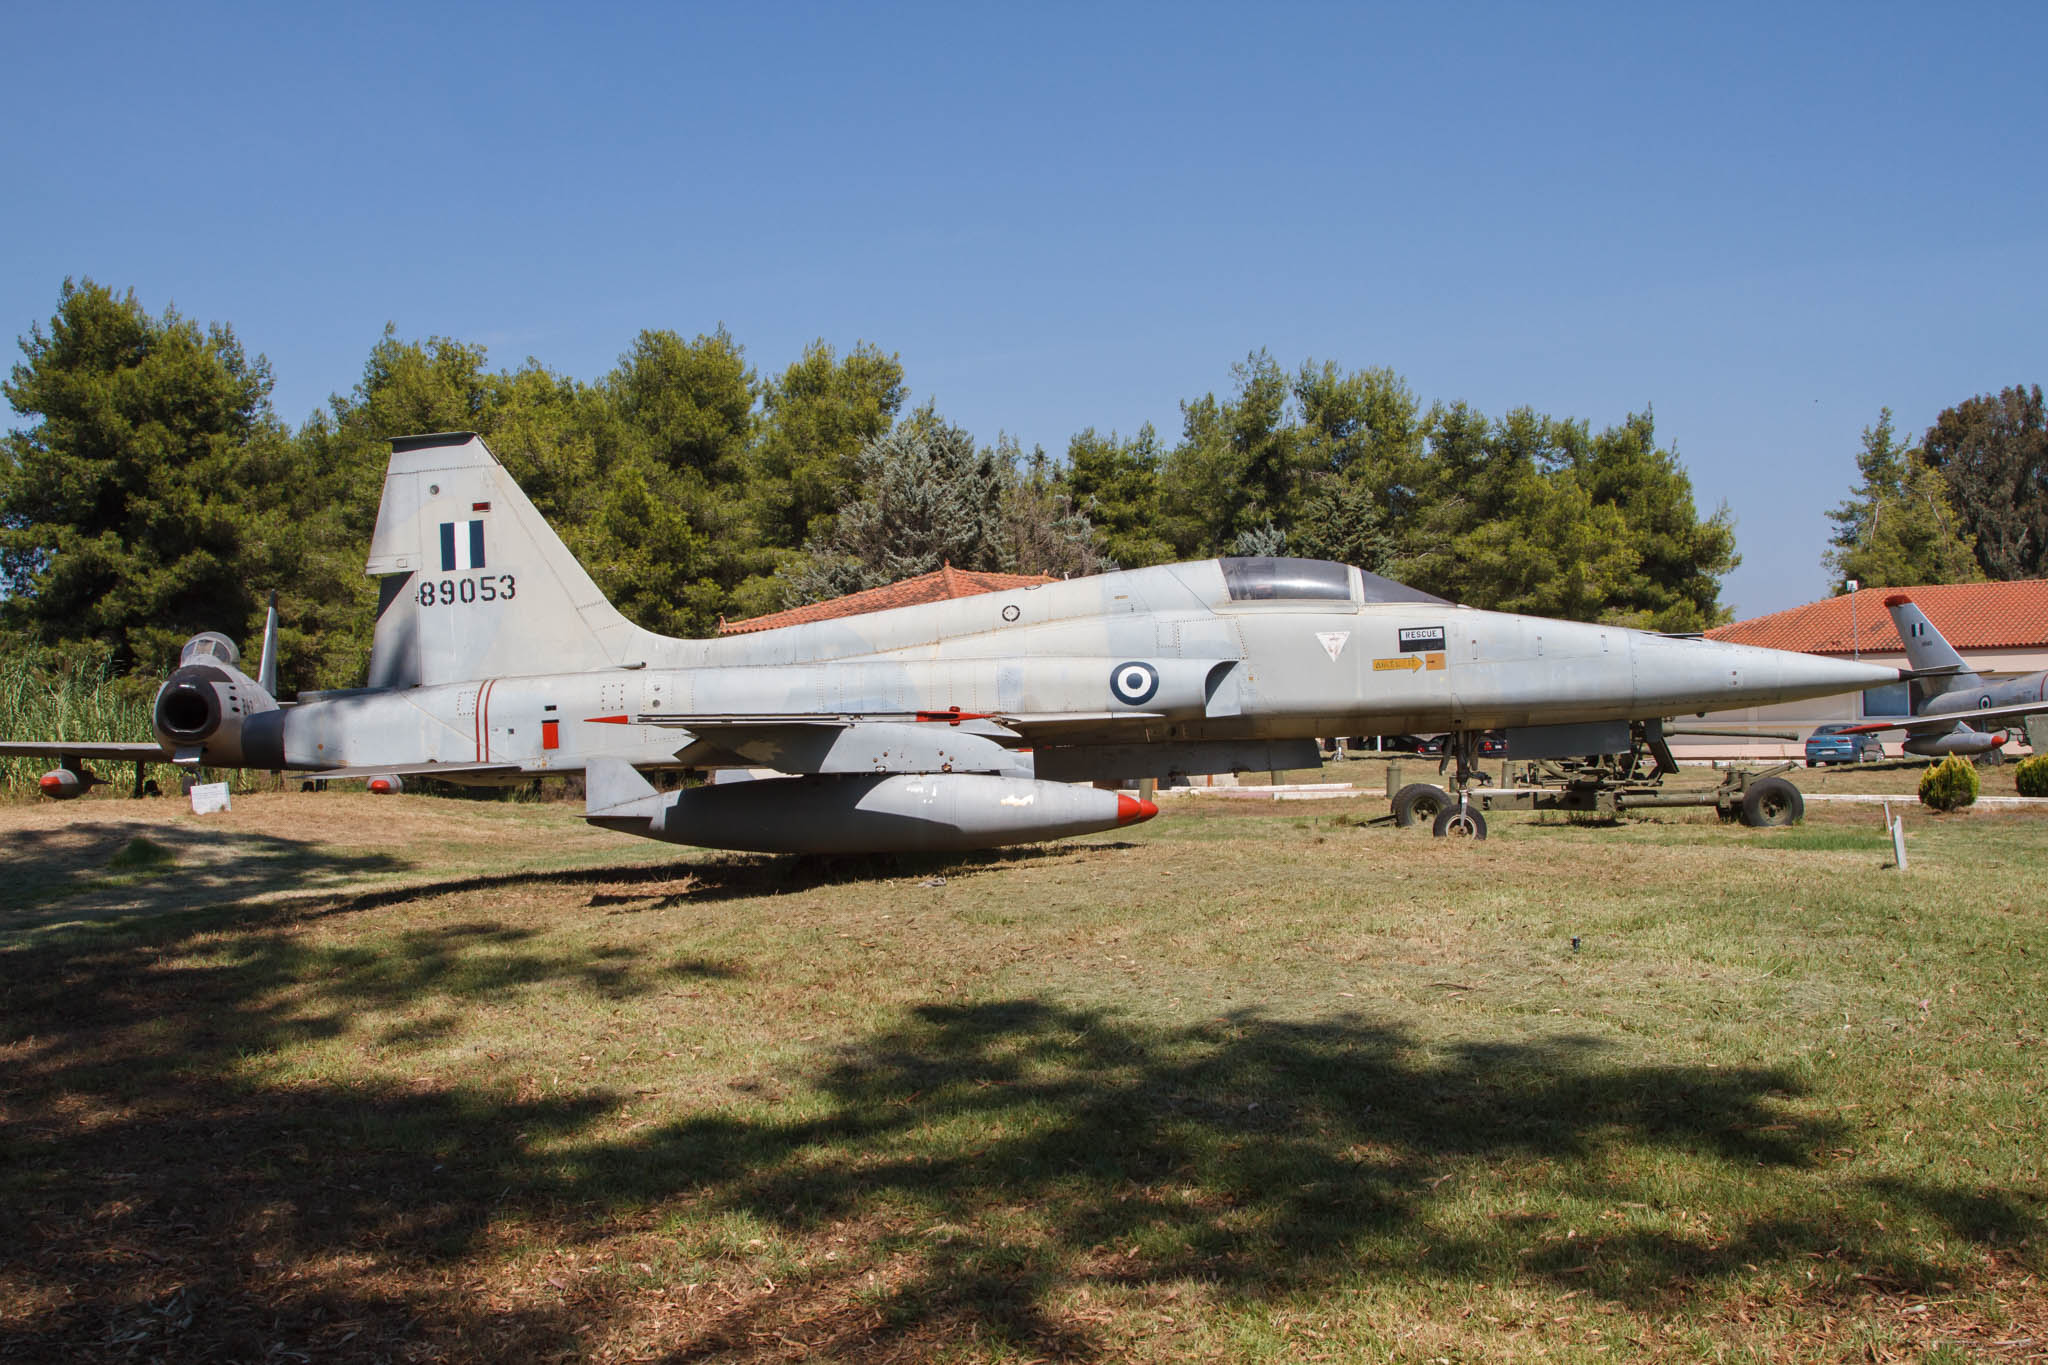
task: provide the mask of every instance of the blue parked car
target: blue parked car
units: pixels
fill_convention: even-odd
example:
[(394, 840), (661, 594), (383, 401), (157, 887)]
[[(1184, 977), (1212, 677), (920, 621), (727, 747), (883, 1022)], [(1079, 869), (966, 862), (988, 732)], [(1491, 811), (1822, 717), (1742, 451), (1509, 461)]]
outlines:
[(1886, 754), (1880, 741), (1872, 734), (1840, 734), (1849, 727), (1846, 722), (1818, 726), (1805, 744), (1805, 760), (1808, 768), (1826, 764), (1882, 760)]

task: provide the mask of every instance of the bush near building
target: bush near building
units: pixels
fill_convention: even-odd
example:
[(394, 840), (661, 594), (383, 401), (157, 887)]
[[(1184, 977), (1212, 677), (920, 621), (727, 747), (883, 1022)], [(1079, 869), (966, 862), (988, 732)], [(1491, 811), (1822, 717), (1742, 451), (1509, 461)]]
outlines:
[(1919, 800), (1936, 811), (1952, 811), (1974, 803), (1979, 793), (1980, 780), (1973, 765), (1961, 756), (1951, 755), (1924, 773), (1919, 783)]
[(2041, 754), (2021, 762), (2015, 769), (2015, 780), (2018, 793), (2023, 796), (2034, 797), (2048, 797), (2048, 754)]

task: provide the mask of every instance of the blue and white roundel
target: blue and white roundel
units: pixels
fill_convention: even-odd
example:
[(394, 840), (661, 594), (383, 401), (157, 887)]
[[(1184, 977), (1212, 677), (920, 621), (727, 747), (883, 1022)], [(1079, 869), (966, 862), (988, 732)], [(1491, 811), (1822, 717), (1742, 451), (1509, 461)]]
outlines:
[(1110, 684), (1112, 692), (1117, 700), (1127, 705), (1138, 706), (1150, 701), (1158, 691), (1159, 677), (1156, 668), (1146, 663), (1133, 661), (1120, 664), (1113, 669)]

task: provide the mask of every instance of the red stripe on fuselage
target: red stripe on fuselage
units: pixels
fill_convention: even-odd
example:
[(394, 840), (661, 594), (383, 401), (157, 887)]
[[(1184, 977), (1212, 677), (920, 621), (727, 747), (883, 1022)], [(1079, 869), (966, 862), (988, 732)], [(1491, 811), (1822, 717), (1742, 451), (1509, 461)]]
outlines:
[(490, 762), (490, 744), (488, 711), (490, 697), (497, 681), (493, 679), (485, 683), (480, 693), (479, 704), (479, 724), (482, 738), (480, 748), (479, 761)]

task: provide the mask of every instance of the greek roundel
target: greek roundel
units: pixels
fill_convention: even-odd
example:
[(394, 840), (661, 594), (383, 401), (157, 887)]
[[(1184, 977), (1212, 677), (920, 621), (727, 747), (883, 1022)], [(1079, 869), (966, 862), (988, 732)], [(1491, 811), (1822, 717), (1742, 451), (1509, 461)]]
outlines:
[(1134, 661), (1118, 664), (1113, 668), (1110, 683), (1112, 693), (1117, 700), (1127, 705), (1138, 706), (1150, 701), (1158, 691), (1159, 677), (1157, 670), (1150, 664)]

